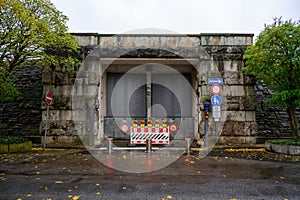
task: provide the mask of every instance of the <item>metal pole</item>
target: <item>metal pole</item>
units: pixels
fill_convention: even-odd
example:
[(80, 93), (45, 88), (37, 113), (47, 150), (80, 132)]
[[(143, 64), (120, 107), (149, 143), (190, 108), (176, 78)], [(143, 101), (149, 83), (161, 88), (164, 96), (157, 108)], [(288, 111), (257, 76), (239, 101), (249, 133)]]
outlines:
[(205, 147), (208, 147), (208, 119), (205, 119)]
[(215, 121), (215, 127), (216, 139), (215, 144), (217, 144), (218, 138), (218, 123), (219, 122)]
[(146, 141), (146, 153), (151, 153), (152, 151), (152, 139), (151, 138), (147, 138)]
[(186, 144), (186, 151), (187, 155), (190, 155), (190, 144), (191, 138), (185, 138)]
[(48, 123), (48, 117), (49, 109), (49, 105), (47, 106), (46, 117), (46, 124), (45, 126), (44, 137), (43, 147), (45, 150), (46, 146), (46, 139), (47, 135)]
[(107, 150), (109, 154), (111, 154), (113, 150), (112, 143), (113, 138), (107, 138), (108, 143)]

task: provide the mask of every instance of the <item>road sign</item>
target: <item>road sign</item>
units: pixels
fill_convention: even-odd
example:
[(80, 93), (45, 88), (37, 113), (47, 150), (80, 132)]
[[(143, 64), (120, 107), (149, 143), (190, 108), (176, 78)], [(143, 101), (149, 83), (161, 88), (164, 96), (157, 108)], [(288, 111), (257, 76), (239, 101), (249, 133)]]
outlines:
[(222, 100), (221, 96), (217, 95), (213, 95), (211, 98), (211, 103), (213, 106), (217, 106), (221, 105), (222, 101)]
[(213, 118), (221, 118), (221, 107), (219, 106), (213, 106)]
[(223, 78), (208, 78), (208, 84), (210, 85), (217, 84), (222, 85), (224, 83)]
[(46, 94), (46, 98), (45, 98), (47, 105), (51, 105), (53, 101), (53, 96), (51, 92), (49, 90)]
[(222, 91), (222, 87), (218, 84), (213, 84), (211, 87), (211, 93), (214, 94), (220, 94)]

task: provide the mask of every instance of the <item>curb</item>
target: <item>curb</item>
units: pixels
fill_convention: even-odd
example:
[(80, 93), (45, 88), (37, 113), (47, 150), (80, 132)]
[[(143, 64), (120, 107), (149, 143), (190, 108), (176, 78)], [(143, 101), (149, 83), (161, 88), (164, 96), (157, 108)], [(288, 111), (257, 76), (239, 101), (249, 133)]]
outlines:
[(300, 146), (287, 145), (283, 145), (268, 143), (266, 141), (265, 146), (268, 151), (272, 151), (278, 153), (293, 155), (300, 155)]

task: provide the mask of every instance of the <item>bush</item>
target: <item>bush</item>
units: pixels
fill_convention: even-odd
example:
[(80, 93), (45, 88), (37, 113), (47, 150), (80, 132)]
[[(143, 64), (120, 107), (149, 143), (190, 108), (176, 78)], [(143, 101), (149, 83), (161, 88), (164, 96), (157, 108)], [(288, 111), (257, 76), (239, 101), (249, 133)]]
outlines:
[(15, 136), (0, 136), (0, 144), (10, 144), (17, 143), (21, 143), (25, 141), (23, 137)]
[(300, 138), (296, 138), (294, 139), (283, 139), (271, 140), (265, 141), (268, 143), (283, 145), (291, 145), (300, 146)]

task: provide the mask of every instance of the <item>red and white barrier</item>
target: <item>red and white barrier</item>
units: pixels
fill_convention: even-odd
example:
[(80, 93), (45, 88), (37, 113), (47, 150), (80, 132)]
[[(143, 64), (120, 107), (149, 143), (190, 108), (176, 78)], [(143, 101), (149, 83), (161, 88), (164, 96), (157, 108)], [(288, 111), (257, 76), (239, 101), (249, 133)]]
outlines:
[(146, 140), (147, 138), (151, 138), (152, 142), (152, 144), (169, 144), (169, 127), (164, 127), (166, 128), (160, 127), (131, 127), (131, 133), (130, 138), (131, 144), (146, 144)]

